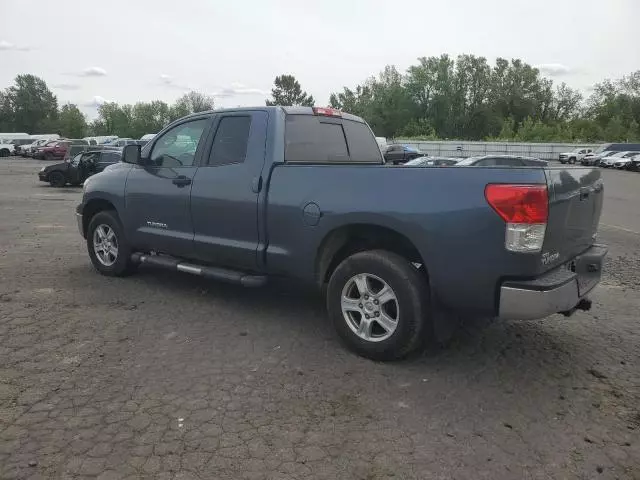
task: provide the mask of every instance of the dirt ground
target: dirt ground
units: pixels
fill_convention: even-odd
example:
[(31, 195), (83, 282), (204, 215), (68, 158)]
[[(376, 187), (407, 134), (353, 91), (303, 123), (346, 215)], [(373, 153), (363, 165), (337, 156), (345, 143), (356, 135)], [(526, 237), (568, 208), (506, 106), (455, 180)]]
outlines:
[(594, 296), (594, 310), (567, 318), (555, 316), (536, 322), (478, 321), (465, 325), (450, 347), (402, 362), (379, 364), (349, 354), (332, 334), (320, 297), (280, 282), (259, 290), (247, 290), (182, 274), (146, 269), (127, 279), (104, 278), (93, 271), (75, 223), (74, 209), (82, 194), (78, 188), (53, 189), (37, 181), (36, 171), (46, 163), (9, 157), (0, 161), (0, 479), (84, 478), (269, 479), (640, 479), (640, 174), (604, 171), (606, 198), (599, 239), (610, 247), (606, 273)]

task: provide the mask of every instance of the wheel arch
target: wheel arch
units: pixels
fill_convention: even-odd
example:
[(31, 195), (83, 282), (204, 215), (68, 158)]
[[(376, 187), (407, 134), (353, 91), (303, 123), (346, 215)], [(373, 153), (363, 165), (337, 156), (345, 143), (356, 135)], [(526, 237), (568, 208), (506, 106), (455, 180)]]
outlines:
[(323, 287), (335, 269), (344, 259), (353, 254), (361, 251), (377, 249), (387, 250), (403, 256), (409, 261), (421, 264), (421, 270), (427, 275), (427, 268), (424, 259), (415, 245), (406, 235), (391, 227), (370, 223), (354, 223), (336, 227), (325, 235), (317, 250), (315, 261), (315, 277), (318, 285)]
[(82, 211), (82, 218), (83, 236), (87, 237), (86, 236), (88, 227), (91, 220), (97, 213), (108, 210), (114, 211), (117, 215), (117, 210), (114, 204), (108, 200), (101, 198), (95, 198), (88, 201), (84, 207)]

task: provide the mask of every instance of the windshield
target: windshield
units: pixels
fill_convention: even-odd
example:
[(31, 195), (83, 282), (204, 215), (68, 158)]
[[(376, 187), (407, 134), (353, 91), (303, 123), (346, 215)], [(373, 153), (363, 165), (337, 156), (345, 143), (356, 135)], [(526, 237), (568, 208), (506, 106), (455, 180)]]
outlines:
[(409, 161), (405, 163), (405, 165), (410, 166), (420, 165), (427, 164), (429, 160), (429, 157), (419, 157), (417, 158)]
[(469, 157), (467, 158), (459, 161), (454, 165), (459, 166), (468, 166), (473, 165), (473, 163), (483, 157)]
[(605, 151), (611, 144), (605, 144), (603, 145), (602, 145), (596, 149), (595, 148), (594, 153), (600, 154), (601, 153)]

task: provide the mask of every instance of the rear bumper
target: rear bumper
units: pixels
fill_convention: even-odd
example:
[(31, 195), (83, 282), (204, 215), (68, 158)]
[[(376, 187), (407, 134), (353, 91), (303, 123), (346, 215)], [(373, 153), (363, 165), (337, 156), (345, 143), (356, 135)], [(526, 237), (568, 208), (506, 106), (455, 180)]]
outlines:
[(608, 249), (601, 245), (595, 245), (566, 264), (534, 279), (522, 281), (506, 281), (500, 286), (499, 317), (507, 319), (540, 319), (556, 313), (567, 313), (575, 309), (578, 305), (599, 282), (601, 277), (603, 261)]

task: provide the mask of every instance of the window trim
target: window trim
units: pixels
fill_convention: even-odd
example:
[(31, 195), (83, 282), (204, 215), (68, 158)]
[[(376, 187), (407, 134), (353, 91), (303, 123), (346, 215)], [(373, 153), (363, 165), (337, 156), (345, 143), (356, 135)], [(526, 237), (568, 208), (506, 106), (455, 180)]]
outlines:
[[(254, 120), (254, 111), (239, 111), (237, 112), (222, 112), (217, 114), (210, 131), (207, 146), (207, 150), (203, 155), (201, 166), (204, 167), (220, 167), (228, 165), (240, 165), (245, 163), (247, 159), (247, 155), (249, 151), (249, 145), (251, 137), (251, 131)], [(229, 117), (248, 117), (250, 120), (245, 153), (245, 157), (242, 162), (222, 163), (211, 163), (211, 157), (215, 141), (220, 125), (224, 119)]]

